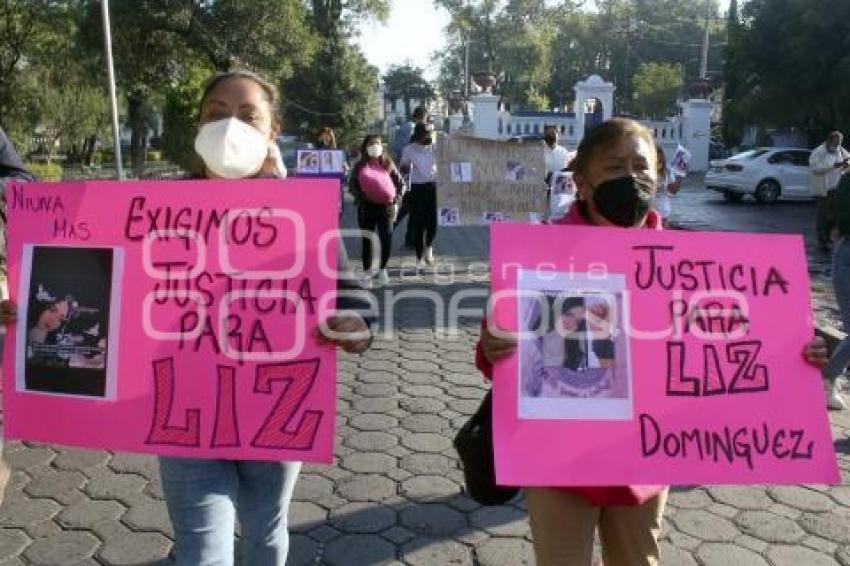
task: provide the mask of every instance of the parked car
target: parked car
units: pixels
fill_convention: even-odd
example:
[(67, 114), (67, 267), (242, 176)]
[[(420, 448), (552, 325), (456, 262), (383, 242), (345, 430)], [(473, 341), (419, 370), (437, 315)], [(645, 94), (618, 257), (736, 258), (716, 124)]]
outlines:
[(705, 187), (723, 193), (727, 201), (739, 202), (745, 195), (751, 195), (760, 203), (772, 203), (780, 199), (811, 199), (809, 164), (810, 149), (761, 147), (737, 154), (728, 159), (711, 161), (709, 170), (705, 176)]

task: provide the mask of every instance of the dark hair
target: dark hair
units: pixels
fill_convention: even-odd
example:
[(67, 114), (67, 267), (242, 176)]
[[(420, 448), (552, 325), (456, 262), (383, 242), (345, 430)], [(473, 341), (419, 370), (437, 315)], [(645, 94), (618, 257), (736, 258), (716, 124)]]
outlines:
[(414, 130), (411, 139), (414, 143), (421, 138), (430, 137), (433, 130), (433, 125), (417, 123), (414, 128)]
[(413, 110), (412, 117), (413, 121), (419, 122), (419, 121), (424, 119), (427, 115), (427, 111), (424, 106), (420, 105)]
[(660, 144), (656, 142), (655, 144), (658, 163), (657, 164), (657, 168), (659, 176), (666, 176), (668, 172), (665, 152)]
[(279, 128), (282, 122), (280, 115), (280, 97), (277, 88), (272, 84), (253, 72), (245, 70), (233, 70), (235, 71), (222, 72), (215, 74), (206, 84), (200, 102), (198, 113), (198, 119), (206, 101), (217, 87), (224, 83), (232, 80), (243, 79), (252, 81), (262, 89), (266, 100), (270, 107), (274, 126)]
[(320, 128), (316, 136), (316, 139), (319, 140), (324, 137), (329, 141), (326, 144), (326, 148), (331, 149), (337, 149), (337, 143), (335, 133), (333, 129), (329, 127), (325, 126), (325, 127)]
[(566, 314), (570, 309), (577, 307), (585, 307), (585, 302), (584, 298), (580, 297), (568, 297), (564, 299), (561, 310), (562, 314)]
[[(356, 166), (358, 169), (364, 166), (372, 159), (368, 154), (367, 147), (376, 141), (382, 141), (382, 136), (375, 134), (367, 134), (360, 146), (360, 158)], [(388, 156), (386, 150), (378, 160), (384, 169), (388, 171), (392, 170), (394, 166), (392, 159)]]
[(581, 175), (586, 174), (590, 163), (594, 157), (598, 155), (600, 151), (609, 149), (624, 138), (631, 136), (643, 138), (651, 144), (655, 145), (654, 138), (648, 129), (634, 120), (623, 118), (613, 118), (598, 125), (585, 135), (578, 147), (576, 155), (568, 167), (568, 170)]

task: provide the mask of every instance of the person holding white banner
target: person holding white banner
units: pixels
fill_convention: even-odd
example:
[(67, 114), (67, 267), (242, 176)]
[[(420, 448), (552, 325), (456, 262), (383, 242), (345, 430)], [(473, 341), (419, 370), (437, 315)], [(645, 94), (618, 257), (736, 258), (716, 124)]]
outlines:
[(654, 205), (656, 209), (661, 215), (665, 227), (669, 226), (669, 221), (672, 216), (672, 199), (679, 191), (688, 171), (691, 155), (684, 147), (678, 146), (672, 162), (669, 166), (663, 148), (656, 141), (656, 146), (658, 161), (658, 185)]
[[(660, 559), (659, 538), (668, 490), (666, 486), (646, 486), (633, 485), (602, 487), (525, 487), (523, 491), (528, 506), (537, 566), (591, 566), (594, 538), (598, 529), (605, 566), (657, 566)], [(614, 118), (598, 126), (584, 137), (570, 166), (578, 189), (578, 199), (565, 218), (555, 224), (564, 224), (662, 230), (662, 216), (651, 207), (658, 180), (658, 162), (653, 137), (645, 127), (632, 120)], [(493, 366), (516, 352), (517, 338), (502, 330), (496, 331), (485, 318), (476, 354), (476, 366), (488, 377), (492, 375)], [(826, 344), (822, 338), (816, 338), (803, 348), (803, 354), (811, 364), (822, 368), (827, 362)], [(599, 260), (604, 263), (603, 251)]]

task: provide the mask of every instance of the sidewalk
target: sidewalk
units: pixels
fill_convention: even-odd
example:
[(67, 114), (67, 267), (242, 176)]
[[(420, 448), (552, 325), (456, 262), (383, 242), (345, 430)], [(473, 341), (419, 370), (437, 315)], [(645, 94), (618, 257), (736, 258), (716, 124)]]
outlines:
[[(526, 516), (521, 502), (498, 508), (481, 508), (461, 493), (462, 475), (450, 442), (455, 432), (478, 405), (486, 387), (473, 365), (473, 351), (479, 320), (465, 319), (458, 334), (445, 339), (434, 332), (435, 303), (406, 301), (395, 310), (397, 334), (394, 340), (377, 339), (373, 349), (363, 357), (340, 355), (337, 454), (334, 467), (306, 465), (296, 487), (290, 518), (292, 537), (290, 565), (364, 566), (381, 564), (515, 566), (534, 563)], [(13, 475), (0, 516), (0, 564), (165, 564), (172, 542), (154, 458), (11, 443), (6, 448)], [(830, 415), (845, 486), (829, 487), (677, 488), (670, 498), (663, 535), (663, 566), (791, 566), (850, 565), (850, 410)], [(399, 254), (410, 263), (413, 258), (398, 251), (390, 265), (394, 291), (427, 288), (445, 301), (457, 290), (480, 291), (463, 303), (468, 308), (482, 307), (488, 283), (481, 275), (488, 247), (485, 227), (443, 229), (438, 236), (437, 255), (468, 275), (453, 284), (435, 284), (432, 279), (398, 279)], [(379, 288), (378, 299), (387, 300)]]

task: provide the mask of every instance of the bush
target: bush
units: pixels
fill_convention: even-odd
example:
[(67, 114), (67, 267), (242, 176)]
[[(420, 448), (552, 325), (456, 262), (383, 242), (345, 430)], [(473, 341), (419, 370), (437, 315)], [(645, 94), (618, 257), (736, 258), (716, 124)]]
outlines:
[[(114, 164), (115, 160), (114, 155), (114, 150), (111, 148), (106, 148), (101, 151), (101, 164)], [(128, 166), (130, 162), (130, 158), (129, 151), (122, 150), (122, 161), (125, 166)]]
[(60, 165), (56, 163), (29, 163), (25, 165), (28, 171), (42, 181), (57, 182), (62, 180), (62, 169)]

